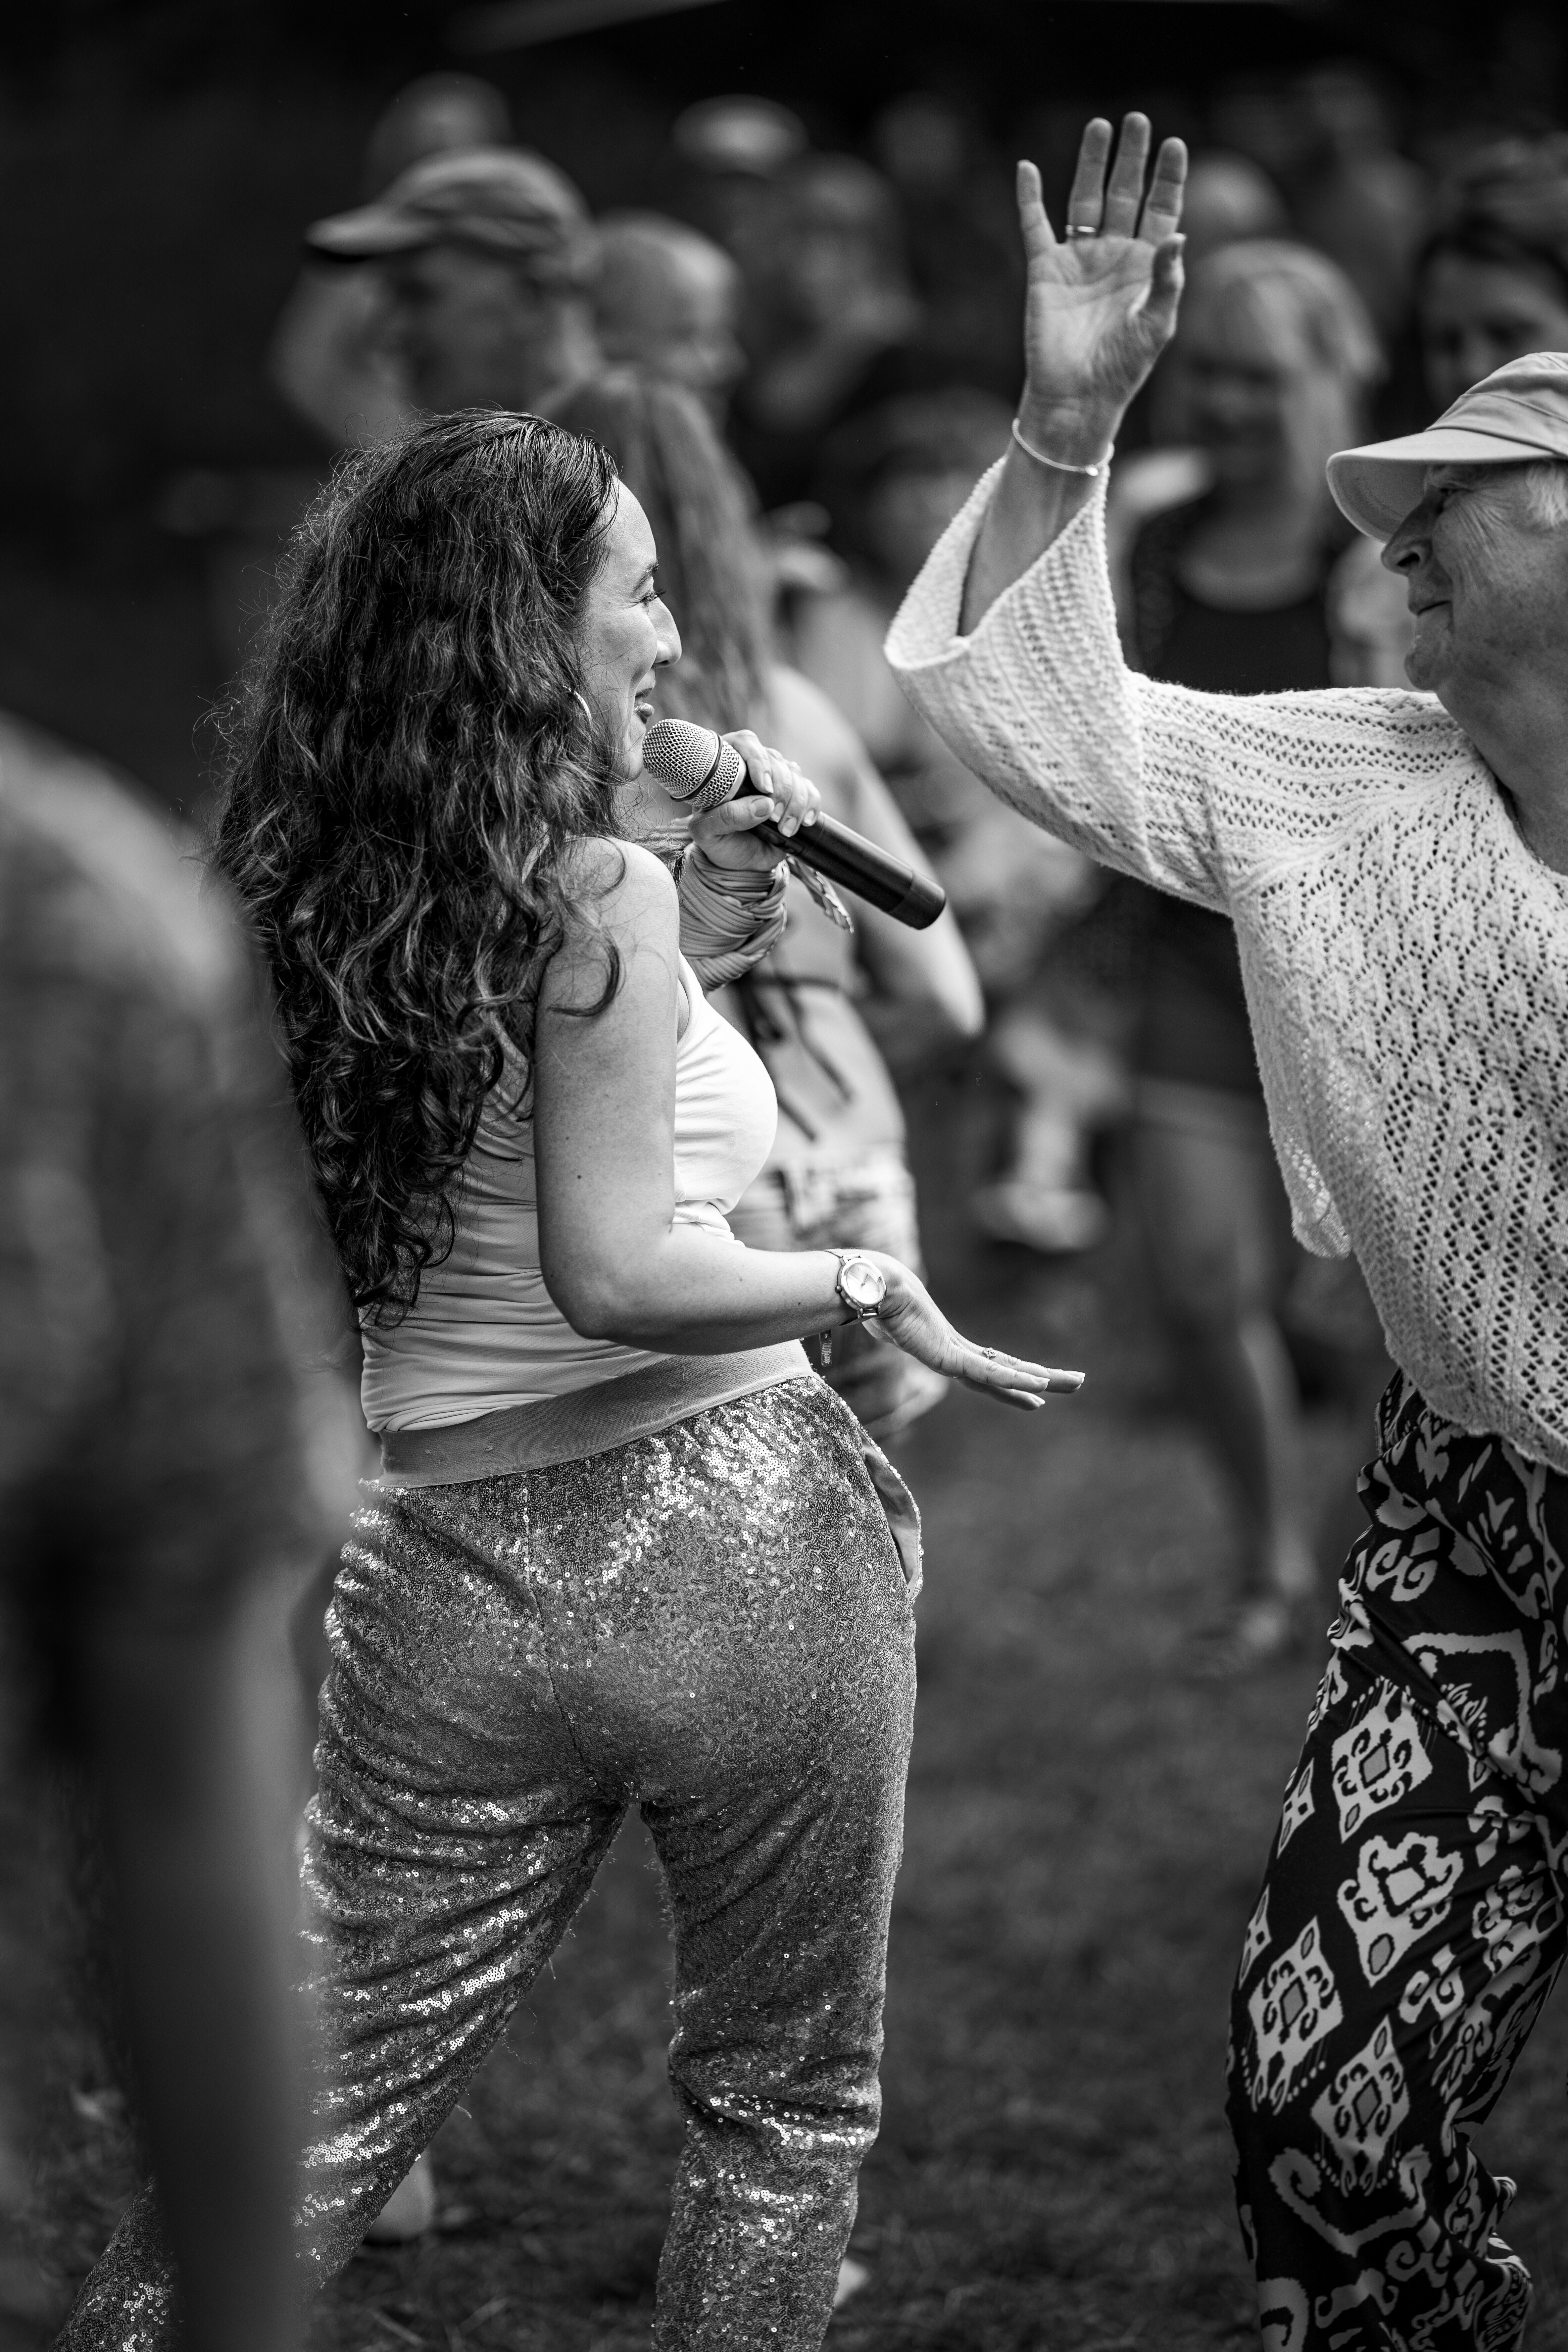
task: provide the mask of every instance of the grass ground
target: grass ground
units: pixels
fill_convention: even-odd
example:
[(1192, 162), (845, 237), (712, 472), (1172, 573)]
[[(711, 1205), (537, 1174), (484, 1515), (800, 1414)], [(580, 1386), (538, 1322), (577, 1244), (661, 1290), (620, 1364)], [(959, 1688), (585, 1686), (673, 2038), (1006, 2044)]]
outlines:
[[(833, 2325), (836, 2352), (1193, 2352), (1256, 2340), (1228, 2187), (1220, 2079), (1227, 1982), (1316, 1672), (1315, 1659), (1218, 1688), (1184, 1671), (1191, 1636), (1224, 1601), (1227, 1538), (1217, 1493), (1184, 1424), (1154, 1403), (1135, 1290), (1116, 1267), (1060, 1272), (970, 1248), (955, 1218), (934, 1271), (946, 1299), (982, 1337), (1089, 1367), (1089, 1387), (1028, 1423), (961, 1395), (911, 1435), (904, 1463), (926, 1513), (928, 1567), (920, 1632), (921, 1695), (905, 1857), (893, 1927), (882, 2135), (866, 2168), (853, 2249), (869, 2280)], [(658, 1884), (639, 1826), (630, 1825), (568, 1940), (435, 2147), (448, 2228), (415, 2247), (362, 2253), (316, 2309), (310, 2352), (627, 2352), (645, 2344), (679, 2131), (664, 2079), (665, 1960)], [(1568, 2352), (1568, 2249), (1558, 2223), (1568, 2182), (1568, 2014), (1552, 2006), (1485, 2137), (1489, 2158), (1521, 2179), (1513, 2231), (1540, 2284), (1531, 2352)], [(129, 2156), (113, 2116), (61, 2108), (56, 2252), (63, 2273), (79, 2276), (130, 2184)], [(950, 1094), (922, 1119), (932, 1200), (956, 1200), (973, 1126)]]

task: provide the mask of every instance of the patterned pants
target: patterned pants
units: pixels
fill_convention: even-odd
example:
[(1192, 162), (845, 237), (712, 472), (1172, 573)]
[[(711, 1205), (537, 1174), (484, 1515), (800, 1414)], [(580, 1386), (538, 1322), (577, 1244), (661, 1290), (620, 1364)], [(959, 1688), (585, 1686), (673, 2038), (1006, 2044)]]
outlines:
[(1562, 1964), (1568, 1845), (1568, 1706), (1561, 1660), (1568, 1483), (1496, 1438), (1470, 1436), (1447, 1423), (1397, 1374), (1380, 1407), (1380, 1452), (1361, 1480), (1369, 1522), (1348, 1561), (1330, 1660), (1247, 1937), (1233, 2007), (1230, 2103), (1242, 2226), (1256, 2264), (1266, 2352), (1512, 2352), (1531, 2302), (1528, 2273), (1497, 2232), (1514, 2189), (1479, 2163), (1468, 2134), (1494, 2105)]
[[(666, 1874), (677, 1958), (670, 2074), (687, 2130), (658, 2281), (654, 2343), (667, 2352), (817, 2352), (856, 2207), (856, 2174), (877, 2129), (885, 1958), (914, 1698), (912, 1591), (918, 1570), (908, 1495), (839, 1400), (805, 1375), (591, 1459), (481, 1482), (393, 1490), (361, 1515), (334, 1589), (305, 1884), (307, 1955), (322, 2042), (301, 2184), (298, 2247), (307, 2289), (335, 2271), (449, 2111), (586, 1894), (630, 1804), (640, 1807)], [(169, 2352), (180, 2338), (174, 2285), (153, 2200), (135, 2201), (85, 2287), (61, 2341), (69, 2352)]]

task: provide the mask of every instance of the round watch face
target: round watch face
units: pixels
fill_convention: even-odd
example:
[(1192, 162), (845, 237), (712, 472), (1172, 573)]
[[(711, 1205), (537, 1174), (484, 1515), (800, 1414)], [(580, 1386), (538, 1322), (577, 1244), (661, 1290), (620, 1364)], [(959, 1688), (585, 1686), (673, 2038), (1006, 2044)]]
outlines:
[(838, 1287), (847, 1303), (858, 1310), (869, 1312), (879, 1307), (886, 1294), (886, 1282), (879, 1269), (865, 1260), (848, 1259), (841, 1263)]

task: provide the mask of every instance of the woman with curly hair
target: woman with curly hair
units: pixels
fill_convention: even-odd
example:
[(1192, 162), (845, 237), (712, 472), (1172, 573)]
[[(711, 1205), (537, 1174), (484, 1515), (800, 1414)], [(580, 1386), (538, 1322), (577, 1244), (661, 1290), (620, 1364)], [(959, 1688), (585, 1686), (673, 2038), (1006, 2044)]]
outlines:
[[(875, 1313), (889, 1339), (940, 1370), (1026, 1408), (1070, 1380), (967, 1344), (897, 1260), (873, 1254), (766, 1255), (734, 1243), (723, 1216), (766, 1156), (775, 1109), (762, 1064), (708, 1005), (679, 941), (677, 887), (649, 851), (616, 835), (621, 795), (637, 778), (658, 672), (679, 654), (646, 520), (599, 446), (531, 416), (463, 413), (350, 457), (306, 520), (234, 729), (216, 856), (266, 947), (308, 1144), (366, 1339), (365, 1403), (385, 1465), (336, 1580), (303, 1887), (320, 2061), (301, 2186), (300, 2249), (312, 2282), (336, 2269), (456, 2100), (584, 1897), (630, 1804), (640, 1807), (666, 1871), (677, 1958), (671, 2072), (688, 2127), (658, 2284), (657, 2341), (671, 2347), (819, 2345), (875, 2120), (885, 1948), (910, 1729), (918, 1538), (909, 1498), (841, 1402), (809, 1371), (796, 1335)], [(78, 2347), (169, 2342), (177, 2316), (153, 2203), (140, 2200), (82, 2294), (66, 2339)], [(795, 824), (806, 797), (782, 759), (740, 735), (763, 811)], [(744, 811), (709, 839), (717, 875), (746, 856)]]

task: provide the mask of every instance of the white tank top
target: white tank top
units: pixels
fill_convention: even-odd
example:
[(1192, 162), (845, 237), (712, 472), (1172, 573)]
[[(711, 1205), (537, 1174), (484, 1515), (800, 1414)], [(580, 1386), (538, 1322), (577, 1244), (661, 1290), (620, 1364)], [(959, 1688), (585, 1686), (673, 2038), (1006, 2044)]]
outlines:
[[(390, 1328), (363, 1324), (363, 1408), (371, 1430), (434, 1428), (579, 1390), (665, 1360), (662, 1353), (583, 1337), (572, 1328), (549, 1296), (540, 1267), (531, 1119), (498, 1108), (492, 1097), (485, 1106), (455, 1207), (457, 1228), (453, 1249), (441, 1265), (426, 1269), (412, 1312)], [(689, 1016), (677, 1045), (674, 1125), (676, 1222), (731, 1240), (726, 1214), (760, 1171), (773, 1144), (778, 1106), (767, 1070), (747, 1042), (710, 1008), (684, 958), (679, 968)]]

